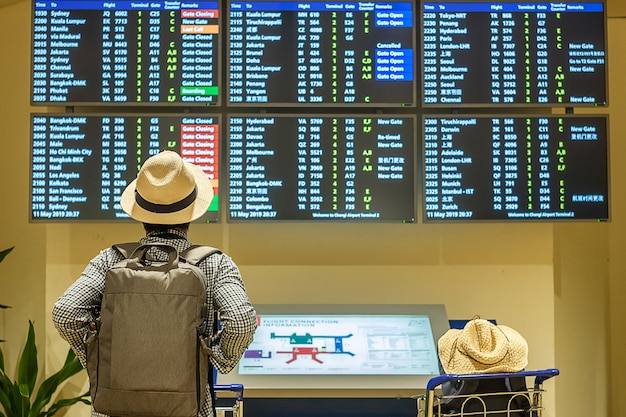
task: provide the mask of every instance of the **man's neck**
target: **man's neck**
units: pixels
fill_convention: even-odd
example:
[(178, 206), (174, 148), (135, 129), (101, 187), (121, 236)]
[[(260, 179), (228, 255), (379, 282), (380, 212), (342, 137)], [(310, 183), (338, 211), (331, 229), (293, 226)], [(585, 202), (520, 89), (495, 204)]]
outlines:
[(187, 239), (188, 233), (188, 229), (180, 227), (169, 227), (161, 229), (155, 230), (151, 230), (146, 233), (146, 236), (151, 237), (161, 236), (168, 235), (172, 237), (177, 238)]

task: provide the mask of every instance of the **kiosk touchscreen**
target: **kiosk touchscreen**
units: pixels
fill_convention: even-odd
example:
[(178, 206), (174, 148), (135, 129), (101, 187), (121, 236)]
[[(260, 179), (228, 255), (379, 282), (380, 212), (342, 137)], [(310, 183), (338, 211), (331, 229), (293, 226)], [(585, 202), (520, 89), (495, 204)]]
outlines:
[(414, 388), (423, 386), (429, 378), (440, 373), (436, 344), (437, 340), (449, 327), (444, 305), (257, 305), (258, 325), (253, 342), (245, 352), (236, 370), (227, 375), (218, 375), (218, 383), (242, 383), (246, 388), (319, 389), (391, 388)]

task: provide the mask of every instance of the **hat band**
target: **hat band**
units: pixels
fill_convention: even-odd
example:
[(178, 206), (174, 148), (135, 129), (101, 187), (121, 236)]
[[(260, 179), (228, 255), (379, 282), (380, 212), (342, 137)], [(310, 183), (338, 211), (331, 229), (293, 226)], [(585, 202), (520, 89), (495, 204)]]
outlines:
[(150, 202), (146, 200), (135, 189), (135, 200), (138, 205), (142, 208), (148, 211), (155, 213), (171, 213), (180, 211), (188, 207), (195, 201), (197, 194), (197, 189), (198, 188), (194, 187), (193, 191), (186, 197), (180, 201), (169, 204), (158, 204)]

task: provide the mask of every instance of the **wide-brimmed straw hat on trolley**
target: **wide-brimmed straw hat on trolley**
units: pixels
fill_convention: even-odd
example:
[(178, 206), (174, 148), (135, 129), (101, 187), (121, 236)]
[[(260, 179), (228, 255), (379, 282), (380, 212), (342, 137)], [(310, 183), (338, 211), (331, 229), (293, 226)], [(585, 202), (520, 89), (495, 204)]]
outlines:
[(207, 212), (213, 198), (213, 187), (209, 178), (199, 167), (184, 161), (179, 154), (173, 151), (163, 151), (147, 159), (142, 166), (136, 179), (129, 184), (122, 194), (120, 202), (122, 209), (132, 218), (142, 223), (172, 225), (188, 223), (199, 218)]
[(510, 372), (517, 372), (523, 370), (528, 364), (528, 345), (525, 339), (516, 331), (508, 326), (496, 325), (486, 319), (474, 318), (467, 323), (462, 330), (450, 329), (438, 340), (439, 359), (446, 374), (464, 374)]

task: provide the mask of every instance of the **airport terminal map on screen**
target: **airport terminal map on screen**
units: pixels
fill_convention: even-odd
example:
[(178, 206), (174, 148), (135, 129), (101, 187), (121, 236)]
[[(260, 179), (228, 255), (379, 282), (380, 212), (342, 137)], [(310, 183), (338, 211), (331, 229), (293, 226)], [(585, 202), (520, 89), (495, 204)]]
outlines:
[(260, 314), (258, 320), (258, 326), (253, 342), (245, 352), (239, 366), (239, 375), (410, 375), (431, 375), (439, 373), (437, 354), (429, 317), (425, 315), (331, 315)]

